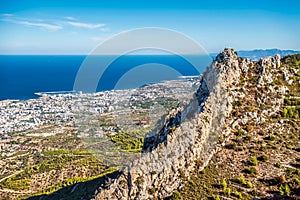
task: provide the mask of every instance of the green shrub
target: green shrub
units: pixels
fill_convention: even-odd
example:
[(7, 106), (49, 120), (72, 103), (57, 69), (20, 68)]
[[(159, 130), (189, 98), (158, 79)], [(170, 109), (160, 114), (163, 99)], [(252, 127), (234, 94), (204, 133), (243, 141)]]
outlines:
[(140, 177), (138, 177), (135, 181), (134, 183), (138, 186), (140, 186), (142, 183), (142, 178)]
[(280, 163), (275, 163), (274, 166), (278, 168), (282, 168), (282, 164)]
[(220, 197), (218, 195), (213, 198), (215, 200), (220, 200)]
[(175, 191), (171, 197), (171, 200), (177, 200), (182, 199), (182, 195), (177, 191)]
[(239, 175), (241, 176), (236, 180), (241, 184), (245, 184), (246, 183), (245, 179), (243, 175)]
[(251, 79), (252, 83), (255, 84), (257, 83), (258, 79), (258, 77), (256, 76), (252, 76)]
[(285, 195), (289, 196), (290, 194), (290, 188), (288, 184), (284, 184), (280, 185), (280, 186), (279, 190), (281, 195)]
[(241, 86), (244, 85), (245, 81), (245, 79), (243, 78), (240, 79), (240, 84)]
[(251, 166), (251, 167), (245, 169), (244, 172), (251, 175), (256, 175), (257, 173), (257, 171), (255, 167)]
[(244, 149), (244, 147), (242, 146), (237, 146), (236, 149), (238, 151), (243, 151)]
[(246, 187), (249, 188), (253, 188), (253, 184), (249, 181), (246, 182)]
[(156, 188), (151, 188), (149, 191), (149, 193), (153, 195), (154, 194), (156, 193)]
[(225, 146), (226, 148), (231, 149), (236, 149), (237, 145), (235, 142), (232, 142), (232, 143)]
[(240, 136), (241, 136), (245, 133), (244, 132), (243, 130), (238, 130), (237, 134), (235, 135)]
[(300, 186), (300, 180), (297, 178), (295, 178), (291, 180), (289, 184), (290, 186), (296, 188)]
[(270, 136), (265, 137), (265, 140), (273, 141), (277, 138), (273, 135), (268, 135)]
[(249, 152), (254, 153), (256, 152), (254, 148), (250, 148), (249, 151)]
[(250, 161), (253, 166), (257, 166), (258, 165), (258, 161), (256, 157), (257, 156), (253, 156), (251, 159), (251, 161)]
[(223, 189), (226, 189), (227, 187), (227, 183), (225, 177), (224, 179), (223, 177), (222, 182)]
[(238, 183), (243, 185), (247, 187), (248, 188), (252, 188), (253, 186), (253, 185), (250, 181), (246, 181), (243, 175), (240, 175), (240, 176), (237, 180)]
[(225, 188), (223, 191), (225, 195), (230, 196), (231, 194), (231, 189), (229, 188)]
[(246, 142), (249, 142), (251, 140), (251, 136), (246, 136), (242, 139)]
[(259, 160), (264, 162), (268, 160), (268, 156), (264, 154), (263, 155), (259, 157)]
[(232, 102), (232, 106), (235, 106), (233, 107), (237, 106), (241, 106), (242, 104), (239, 100), (237, 101)]
[(284, 108), (282, 112), (282, 117), (287, 118), (288, 116), (288, 112), (287, 108)]
[(242, 194), (240, 192), (236, 191), (234, 193), (233, 191), (233, 196), (237, 197), (238, 199), (242, 199)]
[(293, 118), (298, 119), (299, 117), (300, 111), (300, 107), (298, 106), (294, 106), (292, 107), (285, 107), (282, 112), (282, 117), (287, 118)]

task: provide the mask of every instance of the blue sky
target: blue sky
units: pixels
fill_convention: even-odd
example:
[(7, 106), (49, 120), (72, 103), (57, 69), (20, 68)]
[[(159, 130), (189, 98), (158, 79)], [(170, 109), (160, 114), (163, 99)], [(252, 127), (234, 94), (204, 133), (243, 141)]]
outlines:
[(50, 0), (39, 1), (33, 0), (0, 0), (0, 54), (87, 54), (100, 43), (113, 35), (125, 30), (146, 27), (159, 27), (171, 29), (184, 33), (194, 39), (210, 52), (219, 52), (225, 47), (232, 47), (238, 50), (245, 49), (258, 49), (275, 48), (300, 50), (300, 1), (296, 0), (277, 1), (261, 0), (244, 1), (232, 0), (198, 1), (194, 0), (176, 1), (161, 0), (141, 1), (102, 1)]

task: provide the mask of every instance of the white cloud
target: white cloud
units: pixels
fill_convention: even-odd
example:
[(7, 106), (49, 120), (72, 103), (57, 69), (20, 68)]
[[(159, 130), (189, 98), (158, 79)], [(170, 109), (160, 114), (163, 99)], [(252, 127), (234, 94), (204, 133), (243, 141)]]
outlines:
[(65, 19), (72, 21), (76, 21), (78, 19), (75, 18), (70, 16), (66, 16)]
[(17, 24), (19, 24), (29, 26), (42, 28), (52, 31), (56, 31), (62, 29), (62, 27), (58, 25), (56, 25), (45, 23), (37, 23), (26, 21), (11, 21)]
[(100, 28), (105, 26), (105, 24), (91, 24), (87, 23), (75, 22), (66, 22), (69, 24), (75, 27), (87, 28), (92, 29)]
[(109, 32), (111, 30), (109, 28), (105, 27), (100, 29), (102, 30), (101, 31), (105, 32)]
[(5, 14), (1, 14), (5, 17), (11, 17), (15, 15), (8, 13), (3, 13)]
[(18, 17), (12, 14), (7, 13), (1, 15), (6, 16), (4, 18), (0, 19), (1, 20), (6, 22), (18, 24), (28, 26), (41, 28), (52, 31), (56, 31), (61, 29), (64, 28), (60, 25), (50, 23), (46, 22), (43, 21), (45, 20), (39, 19), (30, 19)]

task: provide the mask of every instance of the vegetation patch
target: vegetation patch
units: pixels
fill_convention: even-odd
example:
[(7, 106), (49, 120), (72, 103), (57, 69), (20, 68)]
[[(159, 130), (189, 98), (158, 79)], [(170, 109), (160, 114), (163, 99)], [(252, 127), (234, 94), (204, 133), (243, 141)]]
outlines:
[(136, 153), (137, 152), (141, 152), (142, 150), (143, 145), (144, 141), (144, 137), (137, 134), (132, 134), (125, 132), (121, 132), (115, 135), (111, 135), (110, 138), (113, 143), (123, 151), (132, 152)]

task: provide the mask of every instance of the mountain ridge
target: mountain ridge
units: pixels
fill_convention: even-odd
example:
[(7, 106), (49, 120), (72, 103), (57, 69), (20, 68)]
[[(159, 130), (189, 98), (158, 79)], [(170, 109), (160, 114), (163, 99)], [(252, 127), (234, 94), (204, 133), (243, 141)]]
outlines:
[[(299, 138), (297, 139), (299, 113), (300, 107), (286, 107), (287, 96), (299, 96), (299, 62), (292, 57), (282, 58), (278, 53), (273, 57), (267, 57), (256, 62), (246, 58), (238, 57), (234, 49), (227, 48), (217, 56), (203, 75), (200, 86), (196, 94), (198, 101), (198, 111), (194, 120), (177, 125), (174, 131), (164, 132), (162, 141), (152, 153), (160, 155), (160, 152), (174, 151), (174, 146), (181, 146), (184, 152), (181, 156), (175, 158), (170, 166), (164, 166), (161, 171), (149, 171), (144, 166), (148, 166), (150, 162), (138, 162), (128, 169), (121, 180), (115, 180), (109, 189), (100, 190), (95, 199), (160, 199), (168, 197), (174, 199), (252, 199), (256, 197), (272, 199), (298, 199), (297, 191), (300, 187), (299, 152), (296, 145)], [(209, 174), (207, 179), (194, 179), (201, 174), (205, 174), (206, 169), (210, 172), (212, 166), (219, 168), (214, 174)], [(283, 142), (284, 135), (282, 125), (287, 130), (286, 137), (292, 138), (287, 144)], [(164, 164), (156, 156), (150, 157), (152, 162)], [(190, 127), (187, 133), (180, 127)], [(177, 141), (187, 141), (183, 138), (189, 138), (186, 144)], [(185, 111), (179, 109), (175, 115)], [(119, 182), (126, 183), (123, 187)], [(214, 176), (214, 181), (209, 179)], [(170, 195), (171, 191), (175, 192)]]

